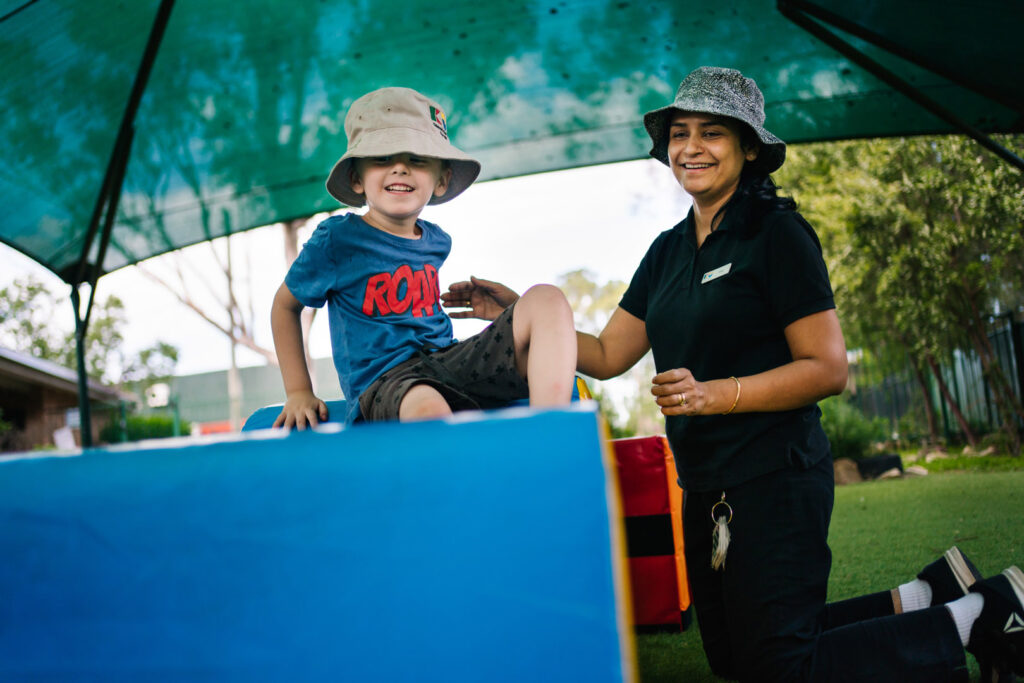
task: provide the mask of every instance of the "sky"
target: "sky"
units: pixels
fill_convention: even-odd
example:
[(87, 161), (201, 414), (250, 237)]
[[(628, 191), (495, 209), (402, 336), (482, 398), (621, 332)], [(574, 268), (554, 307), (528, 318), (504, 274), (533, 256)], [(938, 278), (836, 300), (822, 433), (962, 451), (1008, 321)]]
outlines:
[[(597, 283), (618, 280), (628, 282), (654, 237), (684, 218), (690, 201), (665, 166), (650, 159), (574, 169), (479, 183), (448, 203), (427, 207), (420, 217), (438, 224), (452, 236), (453, 244), (449, 259), (439, 273), (442, 288), (473, 275), (501, 282), (520, 292), (537, 283), (556, 283), (563, 273), (586, 268)], [(140, 269), (177, 281), (176, 268), (181, 268), (190, 294), (206, 308), (216, 311), (212, 296), (226, 296), (222, 276), (211, 253), (216, 249), (223, 259), (226, 239), (199, 245), (118, 270), (101, 278), (96, 292), (99, 299), (115, 293), (125, 304), (128, 321), (125, 331), (125, 350), (132, 353), (162, 340), (177, 346), (180, 353), (177, 375), (227, 369), (230, 363), (230, 347), (225, 336), (145, 275)], [(272, 299), (285, 274), (282, 226), (273, 224), (231, 237), (232, 260), (240, 279), (249, 280), (256, 341), (269, 349), (273, 347), (269, 318)], [(66, 296), (69, 288), (50, 272), (6, 245), (0, 245), (0, 287), (31, 273), (48, 284), (53, 291)], [(326, 314), (317, 317), (311, 333), (311, 350), (315, 358), (331, 355)], [(467, 337), (487, 325), (483, 321), (455, 320), (455, 337)], [(74, 325), (70, 303), (65, 303), (56, 322), (69, 331)], [(264, 364), (261, 355), (242, 349), (238, 358), (241, 366)], [(309, 222), (300, 235), (301, 244), (308, 236), (321, 216)]]

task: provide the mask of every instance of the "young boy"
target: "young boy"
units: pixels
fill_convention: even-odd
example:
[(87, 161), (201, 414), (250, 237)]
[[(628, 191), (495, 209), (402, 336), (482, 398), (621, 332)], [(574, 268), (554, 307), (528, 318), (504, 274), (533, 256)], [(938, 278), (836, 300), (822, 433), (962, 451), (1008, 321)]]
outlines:
[(417, 218), (426, 205), (449, 201), (467, 188), (478, 176), (481, 164), (449, 143), (445, 114), (437, 103), (410, 89), (391, 87), (370, 92), (353, 103), (344, 121), (349, 148), (330, 173), (326, 186), (331, 195), (351, 207), (367, 206), (363, 216), (352, 213), (331, 217), (320, 224), (292, 265), (272, 304), (272, 330), (287, 397), (275, 426), (306, 428), (328, 418), (325, 404), (313, 394), (303, 352), (300, 312), (304, 306), (328, 306), (334, 362), (348, 406), (345, 422), (437, 418), (458, 410), (500, 407), (515, 399), (529, 397), (531, 406), (560, 405), (570, 401), (576, 363), (576, 340), (571, 309), (561, 291), (550, 285), (535, 286), (510, 305), (488, 328), (467, 340), (455, 342), (450, 317), (443, 311), (437, 273), (450, 251), (451, 239), (439, 226)]

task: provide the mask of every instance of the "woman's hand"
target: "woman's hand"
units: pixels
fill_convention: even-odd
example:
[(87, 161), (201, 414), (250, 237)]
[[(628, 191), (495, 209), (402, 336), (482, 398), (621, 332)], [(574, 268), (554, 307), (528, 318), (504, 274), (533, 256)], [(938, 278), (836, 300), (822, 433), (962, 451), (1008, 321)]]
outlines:
[(301, 431), (307, 426), (314, 427), (321, 421), (326, 421), (328, 417), (328, 410), (325, 403), (309, 391), (296, 391), (288, 396), (280, 414), (274, 422), (273, 427), (295, 428)]
[(449, 290), (440, 295), (444, 308), (467, 308), (471, 310), (449, 311), (451, 318), (478, 318), (486, 320), (494, 320), (510, 305), (518, 299), (519, 295), (509, 288), (499, 283), (472, 277), (469, 281), (456, 282), (449, 286)]
[(656, 398), (656, 402), (664, 415), (700, 415), (709, 412), (710, 397), (708, 393), (708, 385), (695, 379), (690, 370), (683, 368), (669, 370), (661, 373), (652, 378), (653, 386), (651, 392)]

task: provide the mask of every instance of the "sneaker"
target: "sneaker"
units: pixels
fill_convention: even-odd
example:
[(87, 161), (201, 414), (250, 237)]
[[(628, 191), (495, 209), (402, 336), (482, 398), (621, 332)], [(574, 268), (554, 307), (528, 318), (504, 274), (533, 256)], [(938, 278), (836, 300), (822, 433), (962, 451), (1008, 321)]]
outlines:
[(927, 566), (918, 574), (916, 578), (926, 581), (932, 589), (931, 605), (942, 605), (962, 597), (968, 593), (971, 586), (983, 578), (981, 574), (974, 565), (957, 546), (953, 546), (940, 558)]
[(990, 677), (1012, 673), (1024, 677), (1024, 572), (1014, 565), (998, 575), (977, 582), (969, 589), (982, 595), (985, 601), (981, 614), (972, 628), (967, 648), (977, 659), (983, 672), (989, 672)]

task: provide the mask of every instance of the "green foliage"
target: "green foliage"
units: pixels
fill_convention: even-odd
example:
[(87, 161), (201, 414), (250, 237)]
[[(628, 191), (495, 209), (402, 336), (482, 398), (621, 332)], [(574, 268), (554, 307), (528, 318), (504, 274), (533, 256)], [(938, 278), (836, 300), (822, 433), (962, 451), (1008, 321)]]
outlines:
[[(798, 148), (778, 175), (780, 182), (792, 188), (804, 213), (821, 234), (846, 331), (854, 342), (882, 350), (894, 342), (912, 352), (940, 353), (967, 343), (966, 330), (976, 326), (995, 300), (1001, 301), (1003, 309), (1020, 306), (1024, 259), (1024, 185), (1020, 173), (961, 135), (831, 143)], [(1020, 137), (1005, 142), (1021, 144)]]
[(914, 463), (923, 467), (932, 473), (956, 471), (961, 472), (967, 471), (980, 472), (1003, 472), (1024, 470), (1024, 458), (1002, 455), (980, 456), (960, 456), (936, 459), (929, 463), (921, 461)]
[[(821, 236), (848, 345), (873, 349), (877, 357), (895, 359), (908, 353), (920, 368), (926, 358), (945, 358), (956, 348), (985, 353), (987, 327), (991, 311), (1024, 310), (1024, 175), (962, 135), (840, 142), (797, 147), (777, 176), (780, 183), (792, 190), (803, 212)], [(1007, 397), (995, 396), (1005, 425), (1016, 424)], [(995, 386), (1006, 386), (997, 365), (986, 371), (986, 379)], [(1002, 142), (1011, 148), (1024, 146), (1024, 137), (1003, 137)]]
[[(174, 435), (173, 425), (174, 421), (173, 417), (164, 415), (130, 415), (125, 420), (126, 439), (122, 439), (122, 433), (120, 424), (116, 419), (105, 426), (100, 433), (100, 441), (108, 443), (117, 443), (123, 440), (136, 441), (145, 439), (169, 437)], [(191, 429), (190, 423), (182, 421), (178, 430), (180, 434), (188, 434)]]
[(167, 382), (173, 377), (179, 356), (178, 348), (163, 341), (157, 341), (154, 346), (142, 350), (135, 356), (127, 360), (121, 374), (121, 383), (130, 388), (141, 396), (147, 387), (160, 382)]
[(834, 459), (844, 457), (858, 459), (868, 454), (872, 443), (887, 439), (888, 422), (883, 418), (868, 418), (842, 395), (825, 399), (819, 403), (822, 413), (822, 425), (830, 442)]
[(66, 339), (66, 334), (53, 326), (58, 300), (42, 282), (31, 276), (14, 280), (10, 285), (0, 289), (0, 345), (44, 359), (56, 361), (60, 358)]
[(570, 303), (579, 329), (594, 334), (599, 333), (615, 310), (628, 284), (615, 280), (600, 284), (594, 281), (594, 273), (583, 269), (564, 273), (558, 278), (558, 285)]
[(25, 450), (29, 447), (25, 440), (23, 432), (16, 429), (14, 424), (3, 419), (3, 412), (0, 408), (0, 452), (11, 452)]
[[(648, 353), (635, 365), (620, 377), (610, 380), (620, 386), (629, 386), (629, 392), (624, 392), (624, 419), (616, 409), (601, 381), (589, 379), (587, 384), (599, 402), (615, 439), (640, 434), (655, 434), (664, 432), (664, 420), (657, 405), (650, 394), (651, 379), (655, 374), (652, 354)], [(598, 335), (614, 312), (627, 286), (624, 282), (616, 280), (609, 281), (602, 284), (595, 282), (593, 273), (584, 269), (563, 273), (557, 282), (573, 309), (577, 330)]]
[[(72, 317), (69, 297), (60, 297), (51, 292), (44, 283), (30, 275), (16, 280), (0, 290), (0, 345), (73, 369), (77, 368), (76, 333), (62, 328), (58, 321)], [(126, 355), (123, 349), (123, 328), (128, 323), (123, 302), (115, 294), (95, 302), (85, 340), (85, 357), (86, 371), (89, 377), (111, 383), (130, 384), (134, 386), (163, 381), (172, 376), (178, 359), (178, 348), (161, 341), (135, 355)]]

